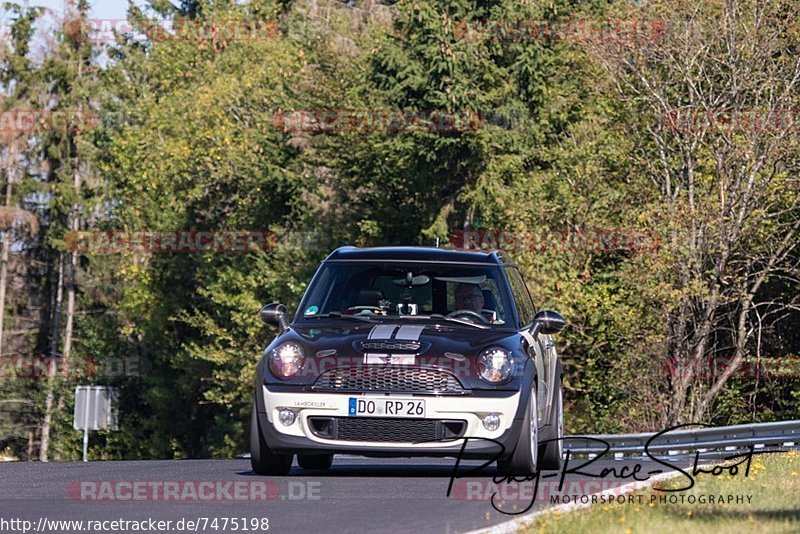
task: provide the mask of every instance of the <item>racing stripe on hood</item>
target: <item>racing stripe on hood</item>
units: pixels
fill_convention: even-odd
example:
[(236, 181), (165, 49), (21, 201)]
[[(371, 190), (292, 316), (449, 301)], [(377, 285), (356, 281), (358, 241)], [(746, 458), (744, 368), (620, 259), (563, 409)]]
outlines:
[(413, 341), (418, 341), (420, 337), (422, 332), (425, 328), (425, 325), (405, 325), (400, 327), (394, 338), (394, 339), (398, 340)]
[[(421, 334), (425, 327), (425, 325), (403, 325), (398, 330), (394, 337), (394, 340), (409, 341), (418, 341)], [(404, 365), (413, 365), (416, 361), (417, 354), (401, 354), (403, 355), (393, 354), (392, 357), (392, 363)]]
[(368, 336), (368, 340), (377, 339), (391, 339), (395, 331), (398, 327), (398, 325), (382, 324), (383, 325), (378, 325), (373, 328)]
[[(370, 332), (367, 339), (372, 340), (396, 340), (417, 341), (424, 327), (417, 325), (403, 325), (405, 326), (387, 324), (375, 326)], [(390, 364), (411, 365), (415, 364), (416, 354), (407, 354), (397, 355), (382, 353), (365, 353), (364, 358), (364, 364)]]
[[(377, 339), (390, 339), (399, 325), (384, 324), (373, 327), (367, 338), (368, 340)], [(387, 363), (387, 360), (390, 360), (390, 355), (385, 353), (364, 353), (364, 364), (378, 364)]]

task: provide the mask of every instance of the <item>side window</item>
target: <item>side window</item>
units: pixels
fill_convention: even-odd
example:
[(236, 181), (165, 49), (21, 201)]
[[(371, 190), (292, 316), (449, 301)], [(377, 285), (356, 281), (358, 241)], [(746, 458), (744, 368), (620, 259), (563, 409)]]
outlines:
[(520, 322), (520, 327), (527, 325), (531, 322), (535, 313), (535, 309), (528, 291), (521, 274), (516, 268), (506, 267), (505, 271), (507, 275), (519, 316)]

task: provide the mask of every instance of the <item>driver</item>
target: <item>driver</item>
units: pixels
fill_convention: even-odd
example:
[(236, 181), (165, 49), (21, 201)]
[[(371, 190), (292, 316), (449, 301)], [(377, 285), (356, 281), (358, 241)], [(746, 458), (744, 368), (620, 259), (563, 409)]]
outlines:
[(482, 313), (484, 305), (484, 296), (479, 286), (474, 284), (461, 283), (456, 286), (454, 293), (456, 306), (456, 310), (468, 310), (480, 314)]

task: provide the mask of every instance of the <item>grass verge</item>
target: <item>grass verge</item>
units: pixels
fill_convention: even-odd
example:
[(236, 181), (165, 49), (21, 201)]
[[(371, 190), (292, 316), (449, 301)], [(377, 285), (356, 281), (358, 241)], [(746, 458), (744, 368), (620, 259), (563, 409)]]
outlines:
[[(658, 532), (704, 534), (721, 533), (800, 533), (800, 454), (793, 452), (755, 456), (748, 476), (744, 477), (744, 468), (735, 476), (724, 474), (717, 476), (698, 474), (693, 489), (675, 493), (660, 492), (650, 488), (632, 493), (633, 499), (625, 498), (626, 503), (600, 504), (570, 512), (555, 511), (544, 513), (519, 531), (527, 533), (549, 532), (572, 533), (617, 533), (632, 534)], [(677, 488), (686, 486), (686, 478), (681, 476), (656, 485), (663, 488)], [(675, 496), (676, 502), (662, 502), (662, 496)], [(744, 502), (736, 502), (736, 496), (742, 496)]]

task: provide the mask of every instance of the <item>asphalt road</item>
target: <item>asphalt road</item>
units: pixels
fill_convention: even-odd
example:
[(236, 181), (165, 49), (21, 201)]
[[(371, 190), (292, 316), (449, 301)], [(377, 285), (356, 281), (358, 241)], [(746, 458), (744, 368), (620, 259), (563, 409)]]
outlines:
[[(472, 476), (456, 481), (451, 497), (447, 496), (454, 459), (380, 459), (338, 456), (328, 472), (304, 471), (295, 465), (288, 477), (258, 477), (251, 471), (248, 460), (199, 460), (68, 463), (0, 463), (0, 520), (21, 519), (46, 532), (73, 532), (77, 527), (47, 525), (54, 520), (87, 520), (171, 521), (169, 532), (178, 532), (177, 523), (183, 518), (183, 531), (218, 532), (235, 530), (232, 518), (239, 519), (239, 531), (262, 532), (263, 518), (269, 518), (269, 532), (286, 533), (334, 532), (361, 533), (390, 532), (437, 533), (464, 532), (501, 523), (515, 517), (495, 511), (489, 500), (494, 493), (498, 507), (508, 512), (521, 511), (530, 505), (534, 483), (493, 486), (494, 468), (487, 468), (480, 477)], [(565, 494), (588, 494), (631, 481), (615, 478), (613, 473), (602, 480), (567, 475)], [(629, 472), (637, 461), (643, 465), (639, 475), (664, 467), (645, 460), (598, 460), (585, 470), (598, 473), (605, 468), (615, 468), (618, 475), (627, 464)], [(531, 511), (551, 505), (549, 491), (558, 483), (556, 473), (545, 472), (539, 486), (539, 495)], [(461, 475), (481, 462), (465, 462), (459, 470)], [(108, 530), (86, 530), (86, 523), (83, 531), (110, 532), (113, 525), (107, 523)], [(187, 521), (199, 521), (194, 530), (187, 527)], [(1, 532), (14, 532), (8, 522)]]

